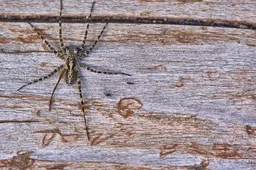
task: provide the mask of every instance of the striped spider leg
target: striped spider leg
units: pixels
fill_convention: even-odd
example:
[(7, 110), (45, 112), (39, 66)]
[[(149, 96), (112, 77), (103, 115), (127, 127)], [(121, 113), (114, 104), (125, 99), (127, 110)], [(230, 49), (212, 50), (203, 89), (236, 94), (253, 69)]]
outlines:
[(62, 0), (60, 2), (59, 25), (59, 38), (61, 49), (57, 50), (50, 44), (33, 24), (28, 23), (34, 30), (40, 38), (56, 56), (64, 61), (64, 63), (55, 69), (49, 74), (34, 80), (20, 87), (17, 91), (19, 91), (27, 86), (43, 80), (47, 79), (55, 74), (55, 73), (60, 72), (59, 78), (51, 94), (49, 102), (49, 112), (51, 109), (54, 94), (60, 82), (63, 77), (65, 78), (65, 82), (69, 85), (71, 85), (77, 82), (79, 94), (80, 95), (81, 107), (85, 124), (85, 128), (87, 135), (88, 140), (90, 141), (90, 137), (88, 128), (86, 120), (86, 116), (83, 96), (82, 93), (81, 81), (80, 68), (82, 68), (95, 73), (106, 74), (110, 74), (114, 75), (119, 74), (128, 76), (132, 75), (121, 72), (114, 72), (97, 70), (90, 67), (85, 64), (80, 64), (80, 60), (88, 56), (89, 54), (94, 48), (100, 39), (108, 23), (106, 23), (98, 36), (89, 49), (86, 50), (85, 45), (87, 38), (87, 36), (91, 21), (90, 20), (94, 7), (95, 1), (93, 1), (90, 12), (89, 16), (87, 17), (88, 21), (85, 31), (84, 38), (81, 46), (75, 49), (72, 49), (64, 45), (62, 34), (62, 8), (63, 10)]

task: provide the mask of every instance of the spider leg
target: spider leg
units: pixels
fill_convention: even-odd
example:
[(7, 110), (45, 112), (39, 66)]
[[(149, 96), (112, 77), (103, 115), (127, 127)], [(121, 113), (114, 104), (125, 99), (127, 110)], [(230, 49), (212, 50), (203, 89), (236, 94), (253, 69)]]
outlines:
[(87, 17), (88, 21), (86, 28), (83, 42), (80, 48), (80, 50), (84, 51), (85, 49), (85, 45), (88, 33), (88, 32), (90, 25), (91, 21), (90, 20), (93, 10), (95, 2), (96, 1), (93, 1), (90, 12), (89, 16)]
[(61, 53), (60, 53), (46, 40), (45, 39), (41, 33), (33, 26), (35, 25), (33, 25), (29, 22), (27, 23), (33, 28), (40, 38), (48, 47), (55, 55), (61, 59), (65, 60), (64, 59), (64, 58)]
[(65, 48), (62, 35), (62, 16), (63, 2), (64, 1), (60, 0), (60, 7), (59, 22), (59, 38), (61, 46), (61, 51), (65, 53)]
[(35, 83), (41, 81), (50, 77), (60, 70), (65, 66), (63, 65), (62, 65), (57, 68), (53, 70), (55, 71), (53, 71), (49, 74), (45, 76), (34, 80), (24, 85), (17, 90), (18, 91), (27, 86)]
[(92, 72), (102, 74), (110, 74), (115, 75), (119, 74), (128, 76), (132, 76), (129, 74), (121, 72), (117, 72), (103, 71), (93, 69), (88, 66), (84, 65), (85, 64), (80, 64), (80, 67)]
[(81, 77), (78, 71), (77, 70), (78, 79), (77, 80), (78, 84), (78, 88), (81, 102), (81, 104), (83, 115), (84, 120), (85, 124), (85, 128), (87, 135), (88, 140), (90, 141), (89, 130), (88, 129), (85, 113), (84, 100), (83, 99), (81, 87)]
[(89, 56), (88, 55), (93, 49), (101, 37), (104, 31), (108, 24), (108, 21), (104, 26), (97, 38), (91, 46), (85, 53), (85, 57)]
[(59, 85), (59, 83), (63, 76), (66, 71), (67, 70), (63, 70), (60, 75), (58, 80), (52, 92), (51, 97), (49, 101), (49, 111), (51, 111), (51, 109), (52, 101), (55, 90), (56, 90), (58, 85)]

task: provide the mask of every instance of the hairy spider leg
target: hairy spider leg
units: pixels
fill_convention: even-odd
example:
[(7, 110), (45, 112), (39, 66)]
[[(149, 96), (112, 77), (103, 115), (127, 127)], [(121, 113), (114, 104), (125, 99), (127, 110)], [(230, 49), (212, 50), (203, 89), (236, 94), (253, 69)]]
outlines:
[(60, 53), (46, 40), (45, 39), (41, 33), (33, 26), (35, 25), (33, 25), (29, 22), (27, 23), (33, 28), (40, 38), (48, 47), (55, 55), (61, 59), (65, 60), (64, 59), (64, 58), (61, 53)]
[(104, 31), (108, 24), (108, 21), (104, 26), (97, 38), (91, 46), (85, 53), (85, 57), (89, 56), (88, 55), (93, 49), (101, 37)]
[(51, 97), (49, 101), (49, 111), (51, 111), (51, 108), (53, 96), (55, 92), (55, 89), (56, 91), (58, 84), (59, 86), (60, 80), (61, 80), (63, 76), (66, 71), (67, 70), (63, 70), (60, 75), (58, 80), (52, 92)]
[(80, 67), (92, 72), (102, 74), (110, 74), (115, 75), (119, 74), (128, 76), (132, 76), (129, 74), (121, 72), (117, 72), (103, 71), (90, 68), (90, 67), (83, 64), (79, 64), (80, 66)]
[(80, 50), (84, 51), (85, 49), (85, 45), (88, 33), (88, 32), (90, 25), (91, 21), (90, 20), (94, 7), (95, 1), (93, 1), (91, 8), (90, 13), (87, 19), (88, 19), (88, 21), (85, 32), (84, 38), (82, 44), (80, 48)]
[(24, 85), (17, 90), (18, 91), (27, 86), (35, 83), (46, 79), (50, 77), (56, 73), (64, 67), (64, 65), (61, 65), (55, 69), (53, 70), (55, 71), (53, 71), (49, 74), (45, 76), (34, 80)]
[(79, 72), (77, 71), (76, 71), (78, 76), (77, 80), (79, 93), (80, 97), (82, 112), (83, 112), (83, 116), (85, 124), (85, 128), (87, 135), (88, 140), (90, 141), (90, 138), (87, 124), (85, 112), (84, 102), (82, 93), (81, 82), (81, 77)]
[(61, 51), (64, 53), (65, 53), (65, 49), (66, 51), (65, 46), (63, 41), (62, 32), (62, 16), (63, 2), (64, 1), (60, 0), (60, 7), (59, 22), (59, 38), (61, 47)]

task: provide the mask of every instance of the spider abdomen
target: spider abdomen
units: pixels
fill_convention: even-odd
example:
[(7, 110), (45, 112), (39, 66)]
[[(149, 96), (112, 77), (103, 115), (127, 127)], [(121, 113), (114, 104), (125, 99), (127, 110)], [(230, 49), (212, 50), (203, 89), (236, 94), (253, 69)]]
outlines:
[(65, 79), (67, 84), (70, 85), (75, 83), (77, 79), (77, 71), (72, 69), (69, 69), (66, 71), (66, 75)]
[(74, 55), (72, 54), (70, 55), (69, 55), (66, 61), (66, 75), (65, 79), (67, 84), (70, 85), (75, 83), (77, 79), (77, 72), (75, 68), (76, 64), (76, 60)]

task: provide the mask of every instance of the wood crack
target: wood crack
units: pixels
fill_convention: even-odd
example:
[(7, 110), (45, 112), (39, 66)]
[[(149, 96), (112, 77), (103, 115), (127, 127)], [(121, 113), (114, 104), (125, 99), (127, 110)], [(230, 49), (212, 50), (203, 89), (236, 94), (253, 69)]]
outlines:
[[(207, 19), (209, 18), (203, 19), (184, 18), (162, 17), (145, 17), (127, 16), (114, 15), (110, 16), (92, 16), (91, 18), (91, 22), (96, 23), (103, 23), (107, 22), (112, 23), (123, 23), (146, 24), (160, 24), (179, 25), (202, 26), (219, 27), (232, 28), (245, 29), (249, 29), (256, 30), (256, 23), (249, 22), (245, 21), (230, 20), (214, 19)], [(22, 15), (24, 16), (17, 14), (7, 15), (1, 14), (0, 17), (0, 22), (27, 22), (50, 23), (58, 23), (58, 16), (33, 15)], [(62, 17), (62, 22), (67, 23), (83, 23), (88, 22), (87, 16), (83, 16), (67, 15)]]
[(36, 123), (41, 121), (31, 120), (20, 120), (22, 121), (18, 120), (0, 120), (0, 124), (3, 123)]

